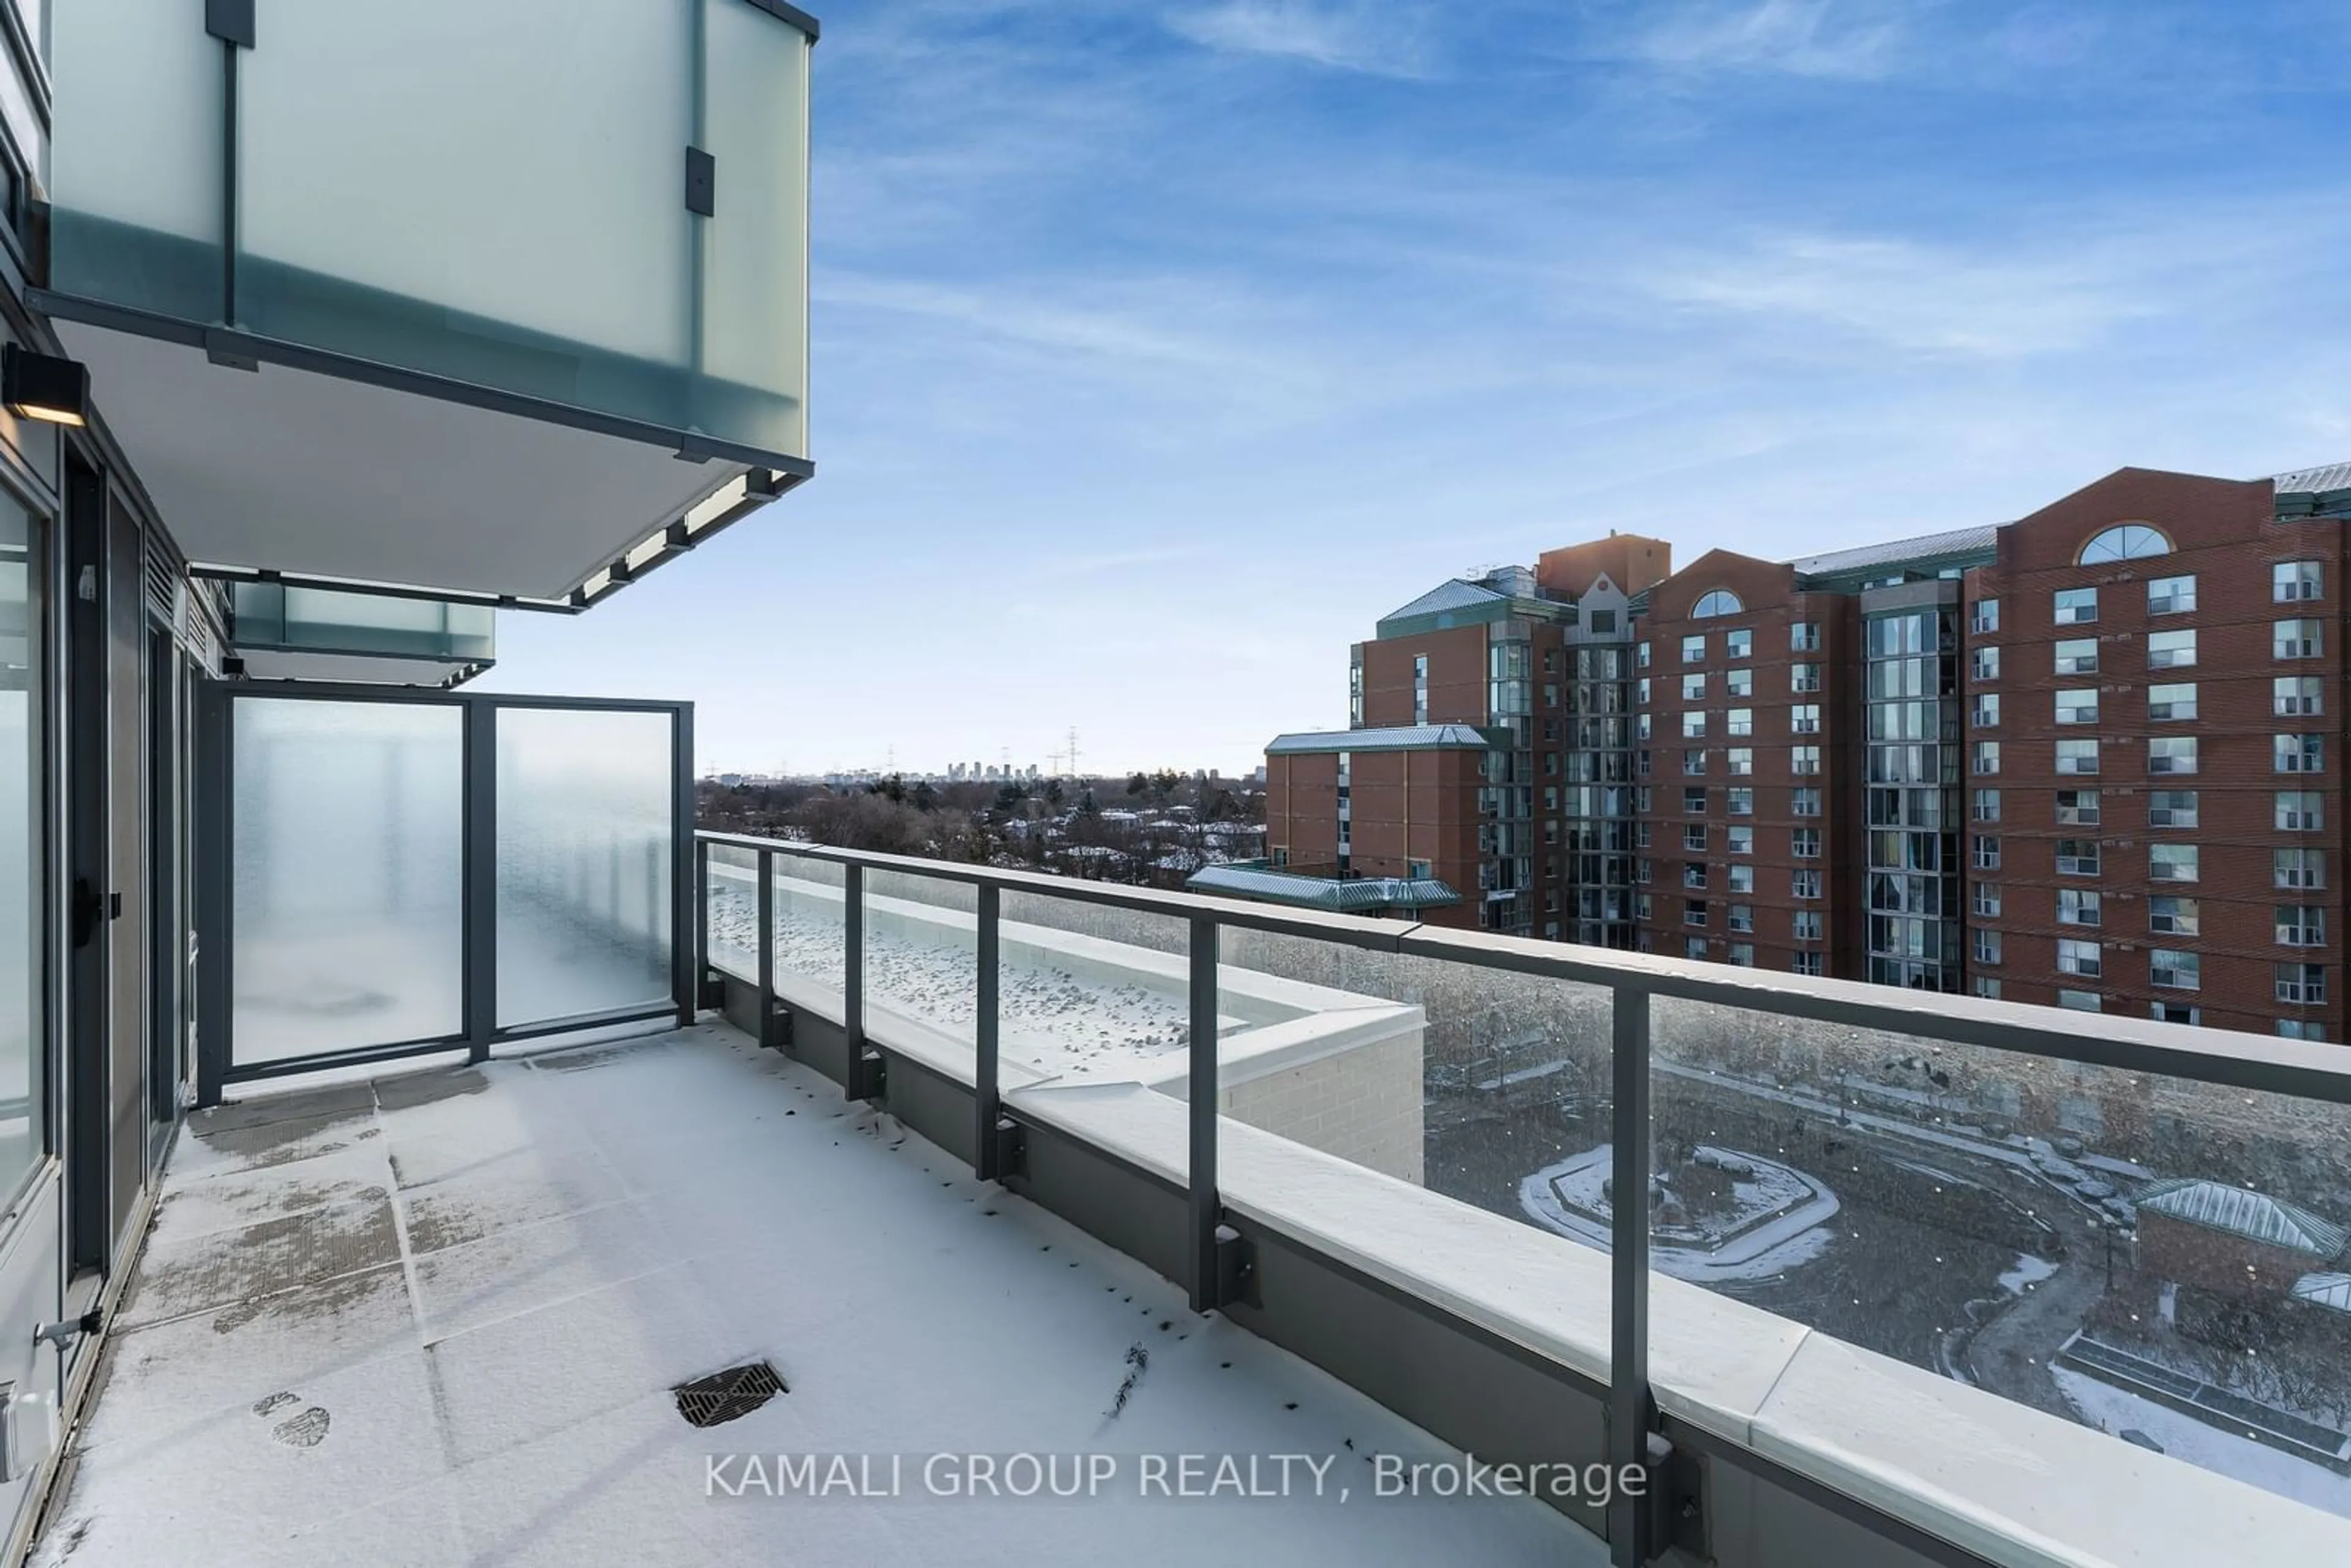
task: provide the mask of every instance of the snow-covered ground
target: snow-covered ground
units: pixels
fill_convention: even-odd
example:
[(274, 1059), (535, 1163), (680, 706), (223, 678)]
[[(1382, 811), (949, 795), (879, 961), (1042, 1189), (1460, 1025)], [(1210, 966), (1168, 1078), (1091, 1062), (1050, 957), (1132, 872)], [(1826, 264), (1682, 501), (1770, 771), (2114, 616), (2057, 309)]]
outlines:
[[(1740, 1151), (1701, 1150), (1745, 1164), (1750, 1175), (1733, 1183), (1733, 1212), (1681, 1229), (1690, 1246), (1653, 1239), (1652, 1264), (1660, 1271), (1698, 1283), (1761, 1278), (1784, 1271), (1820, 1256), (1833, 1237), (1825, 1223), (1839, 1211), (1839, 1199), (1823, 1184), (1790, 1167)], [(1521, 1207), (1540, 1224), (1573, 1239), (1605, 1249), (1614, 1209), (1602, 1189), (1610, 1174), (1611, 1146), (1604, 1145), (1546, 1166), (1523, 1179), (1520, 1188)], [(1660, 1228), (1658, 1239), (1675, 1235)]]
[(1999, 1286), (2013, 1294), (2022, 1294), (2039, 1283), (2054, 1276), (2060, 1268), (2057, 1263), (2029, 1254), (2019, 1253), (2014, 1267), (1998, 1276)]
[(2051, 1371), (2061, 1391), (2086, 1423), (2114, 1434), (2136, 1428), (2159, 1443), (2168, 1456), (2344, 1517), (2351, 1517), (2351, 1478), (2124, 1391), (2073, 1368), (2058, 1367)]

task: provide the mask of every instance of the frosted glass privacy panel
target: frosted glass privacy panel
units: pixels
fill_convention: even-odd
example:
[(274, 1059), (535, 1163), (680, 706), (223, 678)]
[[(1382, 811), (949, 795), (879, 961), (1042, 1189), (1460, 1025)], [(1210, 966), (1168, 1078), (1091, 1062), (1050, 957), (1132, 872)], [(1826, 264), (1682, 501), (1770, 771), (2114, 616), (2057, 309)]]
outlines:
[(0, 498), (0, 1191), (13, 1191), (44, 1150), (39, 1041), (42, 1000), (37, 979), (42, 970), (35, 874), (40, 840), (37, 782), (41, 749), (34, 721), (33, 694), (41, 689), (34, 662), (36, 615), (30, 517), (14, 503)]
[(264, 44), (241, 58), (239, 324), (262, 334), (576, 405), (682, 427), (690, 396), (692, 216), (683, 202), (684, 149), (694, 140), (694, 11), (689, 0), (411, 0), (394, 6), (300, 5), (267, 6)]
[(672, 998), (674, 720), (667, 713), (502, 708), (496, 716), (496, 905), (498, 938), (497, 1021), (501, 1027), (518, 1027), (659, 1004)]
[(224, 78), (221, 43), (204, 33), (201, 6), (180, 0), (73, 0), (54, 18), (50, 287), (66, 293), (202, 322), (216, 321), (222, 312)]
[(233, 1053), (239, 1065), (312, 1053), (459, 1035), (463, 1031), (463, 716), (455, 706), (241, 697), (233, 704)]
[(701, 323), (701, 427), (764, 447), (800, 455), (806, 453), (808, 275), (808, 129), (810, 46), (805, 35), (746, 0), (699, 0), (704, 11), (705, 142), (717, 168), (716, 211), (704, 223), (704, 307)]

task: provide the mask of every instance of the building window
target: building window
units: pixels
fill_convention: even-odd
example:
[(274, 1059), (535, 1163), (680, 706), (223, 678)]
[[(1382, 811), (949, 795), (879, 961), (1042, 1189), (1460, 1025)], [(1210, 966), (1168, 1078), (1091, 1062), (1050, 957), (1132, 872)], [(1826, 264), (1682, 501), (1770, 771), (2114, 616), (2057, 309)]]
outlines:
[(2180, 950), (2151, 949), (2149, 953), (2149, 982), (2155, 988), (2193, 990), (2200, 989), (2200, 959), (2198, 954)]
[(1823, 916), (1819, 911), (1796, 911), (1792, 914), (1791, 920), (1792, 937), (1796, 940), (1821, 940), (1823, 930)]
[(1684, 749), (1682, 756), (1685, 776), (1702, 776), (1707, 773), (1708, 765), (1708, 751), (1704, 748)]
[(1742, 660), (1751, 658), (1753, 635), (1751, 629), (1730, 630), (1725, 633), (1727, 659)]
[(1815, 828), (1797, 828), (1791, 831), (1791, 851), (1792, 858), (1802, 859), (1819, 858), (1822, 851), (1822, 831)]
[(1969, 621), (1969, 630), (1971, 634), (1980, 634), (1996, 632), (2000, 626), (2000, 601), (1996, 599), (1975, 600), (1971, 607)]
[(1728, 929), (1734, 932), (1750, 933), (1755, 929), (1752, 905), (1737, 904), (1729, 907), (1727, 917)]
[(2325, 945), (2325, 915), (2323, 907), (2314, 905), (2287, 904), (2274, 906), (2273, 916), (2276, 942), (2281, 945), (2300, 947), (2318, 947)]
[(2290, 619), (2273, 622), (2273, 653), (2274, 658), (2282, 660), (2319, 657), (2323, 651), (2322, 622), (2314, 619)]
[(1817, 899), (1821, 897), (1822, 874), (1819, 871), (1799, 869), (1791, 873), (1791, 896), (1797, 899)]
[(2152, 615), (2189, 612), (2197, 609), (2197, 578), (2190, 574), (2150, 579), (2147, 584), (2147, 612)]
[(1972, 902), (1973, 913), (1980, 917), (1998, 918), (2002, 911), (2001, 891), (1998, 885), (1979, 883), (1974, 884)]
[(2198, 883), (2200, 879), (2199, 845), (2149, 845), (2149, 881), (2179, 883)]
[(1425, 655), (1418, 655), (1414, 658), (1415, 709), (1415, 725), (1426, 725), (1428, 721), (1428, 658)]
[(2053, 620), (2059, 625), (2095, 622), (2097, 619), (2097, 591), (2095, 587), (2056, 591), (2053, 596)]
[(2190, 829), (2199, 826), (2199, 805), (2198, 790), (2153, 790), (2148, 793), (2147, 822), (2150, 828)]
[(2095, 688), (2059, 690), (2055, 695), (2055, 722), (2060, 725), (2095, 725), (2098, 717), (2098, 695)]
[(1635, 648), (1635, 661), (1637, 669), (1648, 669), (1651, 664), (1651, 644), (1645, 640), (1637, 643)]
[(1706, 789), (1701, 788), (1686, 788), (1684, 793), (1684, 810), (1686, 813), (1696, 814), (1704, 813), (1708, 808)]
[(1652, 702), (1651, 682), (1649, 677), (1641, 677), (1636, 684), (1636, 703), (1645, 706)]
[(2298, 1019), (2279, 1019), (2275, 1026), (2277, 1035), (2283, 1038), (2314, 1040), (2324, 1040), (2325, 1037), (2324, 1025), (2322, 1021)]
[(2273, 599), (2274, 602), (2291, 602), (2317, 600), (2323, 597), (2323, 568), (2321, 562), (2314, 560), (2277, 562), (2273, 566)]
[(2174, 775), (2195, 774), (2199, 769), (2199, 741), (2195, 737), (2151, 737), (2147, 743), (2147, 772), (2152, 775)]
[(1681, 716), (1681, 735), (1686, 739), (1704, 738), (1707, 732), (1707, 714), (1701, 710), (1685, 712)]
[(2057, 943), (2057, 968), (2060, 972), (2084, 977), (2102, 977), (2102, 949), (2096, 942), (2060, 938)]
[(2056, 918), (2059, 924), (2095, 927), (2102, 925), (2102, 893), (2093, 890), (2061, 889), (2057, 893)]
[(2151, 933), (2161, 935), (2192, 936), (2200, 936), (2200, 902), (2197, 898), (2176, 895), (2153, 895), (2147, 899), (2148, 927)]
[(1791, 732), (1797, 735), (1813, 735), (1821, 732), (1821, 708), (1816, 705), (1793, 705), (1791, 708)]
[(1971, 984), (1974, 996), (1985, 999), (2000, 999), (2001, 996), (2001, 982), (1998, 977), (1979, 976), (1973, 977)]
[(1805, 776), (1821, 772), (1821, 748), (1816, 745), (1802, 745), (1790, 747), (1790, 770), (1792, 774)]
[(2002, 860), (2000, 838), (1984, 835), (1975, 835), (1972, 840), (1972, 864), (1977, 871), (1999, 870)]
[(1794, 975), (1818, 977), (1823, 974), (1823, 956), (1816, 951), (1798, 951), (1792, 956), (1791, 969)]
[(2095, 674), (2099, 669), (2098, 645), (2095, 638), (2059, 641), (2053, 644), (2054, 673), (2060, 675), (2075, 675)]
[(1685, 674), (1681, 679), (1681, 696), (1686, 703), (1702, 702), (1706, 695), (1707, 676), (1704, 672)]
[(1979, 929), (1973, 935), (1973, 955), (1975, 962), (1996, 966), (2001, 962), (2001, 934), (1995, 930)]
[(2148, 717), (2151, 722), (2174, 722), (2193, 720), (2198, 717), (2198, 688), (2194, 683), (2151, 685), (2147, 690)]
[(1727, 950), (1729, 962), (1734, 966), (1752, 967), (1755, 961), (1755, 948), (1752, 943), (1730, 943)]
[(1686, 889), (1703, 890), (1708, 886), (1708, 868), (1704, 862), (1689, 862), (1683, 864), (1682, 884)]
[(2000, 722), (2000, 696), (1996, 694), (1982, 694), (1972, 697), (1970, 706), (1970, 726), (1978, 729), (1997, 727)]
[(1795, 694), (1809, 694), (1821, 692), (1821, 666), (1816, 664), (1792, 664), (1791, 667), (1791, 691)]
[(1972, 820), (1981, 822), (1998, 822), (2001, 819), (2001, 794), (1997, 789), (1978, 789), (1972, 791)]
[(1740, 612), (1743, 608), (1741, 601), (1732, 592), (1723, 590), (1708, 591), (1698, 600), (1691, 612), (1691, 619), (1705, 619)]
[(2278, 716), (2315, 716), (2323, 711), (2323, 682), (2321, 677), (2310, 676), (2276, 677), (2273, 683), (2273, 712)]
[(2315, 832), (2324, 831), (2323, 791), (2283, 790), (2275, 792), (2273, 798), (2273, 829), (2280, 831)]
[(1736, 855), (1752, 854), (1753, 851), (1753, 830), (1752, 826), (1734, 825), (1726, 829), (1726, 845), (1728, 852)]
[(1999, 741), (1978, 741), (1971, 744), (1971, 773), (1978, 776), (1997, 775), (2001, 770), (2001, 747)]
[(2318, 735), (2274, 735), (2273, 744), (2273, 771), (2281, 773), (2317, 774), (2323, 771), (2323, 737)]
[(2273, 851), (2273, 885), (2283, 889), (2315, 889), (2325, 886), (2325, 852), (2317, 850), (2279, 849)]
[(1755, 890), (1755, 869), (1752, 864), (1742, 863), (1728, 866), (1727, 890), (1734, 894), (1751, 895)]
[(2100, 848), (2098, 841), (2091, 839), (2060, 839), (2056, 843), (2055, 864), (2057, 873), (2062, 875), (2097, 876), (2100, 872)]
[(2125, 523), (2101, 531), (2086, 543), (2077, 558), (2077, 562), (2084, 565), (2160, 556), (2170, 552), (2170, 544), (2162, 533), (2150, 526), (2139, 523)]
[(1790, 647), (1792, 652), (1816, 652), (1822, 648), (1821, 628), (1818, 622), (1799, 622), (1791, 623)]
[(1681, 643), (1681, 663), (1703, 663), (1707, 655), (1706, 638), (1702, 633), (1684, 636)]
[(1996, 681), (2000, 674), (2000, 647), (1994, 645), (1977, 648), (1970, 653), (1970, 673), (1973, 679), (1980, 682)]
[[(1707, 901), (1698, 899), (1684, 901), (1684, 924), (1692, 926), (1706, 926), (1708, 923), (1708, 906)], [(1694, 884), (1685, 879), (1685, 886), (1704, 887), (1703, 868), (1698, 868), (1700, 873), (1698, 882)]]
[(1708, 842), (1708, 826), (1703, 823), (1690, 823), (1685, 825), (1683, 831), (1683, 846), (1686, 851), (1700, 853), (1705, 852)]
[[(1646, 857), (1636, 859), (1635, 868), (1636, 884), (1647, 884), (1653, 882), (1653, 862)], [(1644, 894), (1641, 897), (1641, 918), (1648, 918), (1648, 895)]]
[(2057, 1005), (2062, 1008), (2095, 1013), (2102, 1011), (2102, 1001), (2097, 993), (2062, 988), (2057, 994)]
[(1754, 809), (1754, 791), (1752, 786), (1736, 786), (1726, 789), (1727, 809), (1729, 815), (1752, 815)]
[(1707, 940), (1703, 937), (1692, 936), (1685, 939), (1685, 946), (1684, 949), (1686, 957), (1693, 961), (1705, 961), (1708, 956)]
[(1635, 823), (1635, 847), (1638, 849), (1646, 849), (1652, 846), (1652, 824), (1645, 820)]
[(2071, 789), (2056, 791), (2056, 822), (2062, 826), (2095, 826), (2099, 824), (2101, 817), (2101, 797), (2097, 790)]
[(2197, 632), (2193, 630), (2150, 632), (2147, 639), (2147, 667), (2151, 670), (2194, 667), (2199, 664)]
[(1726, 711), (1726, 734), (1732, 737), (1751, 737), (1753, 733), (1752, 708), (1730, 708)]
[(2273, 990), (2277, 1001), (2298, 1005), (2322, 1005), (2326, 999), (2325, 966), (2315, 964), (2282, 963), (2273, 966)]
[(2057, 740), (2054, 754), (2054, 770), (2061, 775), (2095, 775), (2100, 771), (2098, 749), (2099, 742), (2095, 739)]
[(1751, 747), (1732, 747), (1726, 750), (1727, 771), (1733, 777), (1751, 776), (1753, 772), (1753, 753)]
[(1818, 787), (1798, 787), (1792, 789), (1790, 795), (1791, 815), (1800, 817), (1817, 817), (1822, 814), (1823, 792)]
[(1726, 692), (1728, 696), (1736, 699), (1750, 698), (1753, 695), (1754, 673), (1751, 667), (1731, 670), (1726, 674)]

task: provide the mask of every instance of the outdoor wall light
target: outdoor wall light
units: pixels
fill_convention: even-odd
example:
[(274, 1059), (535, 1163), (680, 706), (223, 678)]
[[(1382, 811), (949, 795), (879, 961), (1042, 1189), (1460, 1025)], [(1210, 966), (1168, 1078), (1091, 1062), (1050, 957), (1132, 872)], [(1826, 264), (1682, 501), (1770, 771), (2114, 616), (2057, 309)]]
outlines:
[(83, 363), (65, 358), (32, 352), (11, 343), (0, 347), (0, 402), (19, 417), (71, 426), (85, 426), (89, 412), (89, 371)]

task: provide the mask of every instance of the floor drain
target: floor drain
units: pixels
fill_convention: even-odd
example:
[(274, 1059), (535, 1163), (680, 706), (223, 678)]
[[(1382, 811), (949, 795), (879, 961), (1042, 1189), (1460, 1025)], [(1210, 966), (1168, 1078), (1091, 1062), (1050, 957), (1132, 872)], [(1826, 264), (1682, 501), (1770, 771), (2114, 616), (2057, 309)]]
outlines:
[(694, 1427), (712, 1427), (747, 1416), (789, 1388), (772, 1365), (763, 1361), (726, 1369), (679, 1385), (673, 1390), (680, 1414)]

